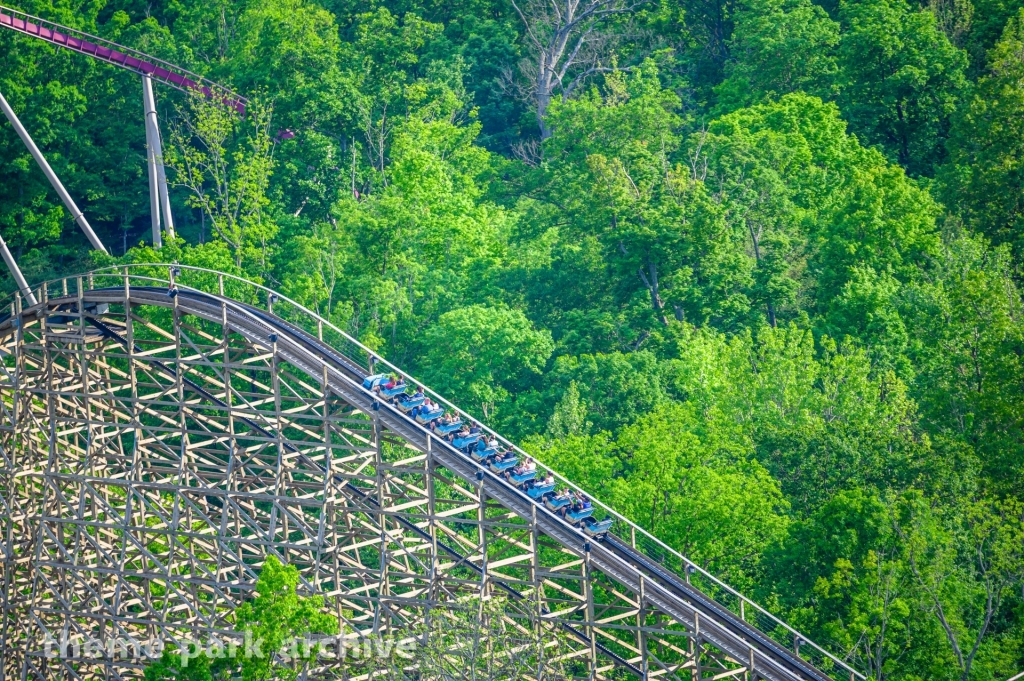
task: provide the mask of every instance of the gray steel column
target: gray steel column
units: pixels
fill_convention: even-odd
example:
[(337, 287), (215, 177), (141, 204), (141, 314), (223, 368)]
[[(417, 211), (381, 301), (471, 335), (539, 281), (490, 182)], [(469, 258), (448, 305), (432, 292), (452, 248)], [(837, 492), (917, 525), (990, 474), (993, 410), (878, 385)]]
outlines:
[(149, 104), (151, 89), (148, 76), (143, 75), (143, 93), (144, 115), (147, 150), (147, 166), (150, 196), (152, 232), (152, 240), (154, 247), (158, 248), (162, 247), (162, 242), (158, 180), (156, 150), (156, 144), (153, 139), (149, 118)]
[(87, 236), (94, 249), (107, 253), (107, 250), (94, 232), (86, 219), (51, 168), (39, 150), (2, 94), (0, 92), (0, 107), (38, 164), (76, 222)]
[(148, 75), (143, 75), (143, 84), (145, 117), (147, 128), (147, 138), (150, 144), (150, 148), (155, 155), (155, 166), (157, 178), (157, 184), (164, 227), (169, 237), (173, 239), (175, 234), (163, 161), (162, 148), (157, 118), (156, 108), (151, 79)]
[(5, 262), (10, 271), (15, 282), (31, 306), (37, 305), (37, 301), (32, 291), (29, 287), (8, 246), (0, 235), (0, 251)]

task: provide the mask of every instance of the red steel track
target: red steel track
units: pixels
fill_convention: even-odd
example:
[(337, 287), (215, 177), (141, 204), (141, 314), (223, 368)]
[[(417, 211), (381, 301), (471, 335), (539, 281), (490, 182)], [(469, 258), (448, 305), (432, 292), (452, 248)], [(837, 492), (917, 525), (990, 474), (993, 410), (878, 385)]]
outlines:
[(196, 74), (141, 52), (71, 28), (0, 5), (0, 27), (35, 37), (57, 46), (90, 56), (104, 62), (144, 75), (182, 91), (198, 91), (210, 99), (219, 100), (239, 113), (244, 115), (247, 100), (227, 89)]

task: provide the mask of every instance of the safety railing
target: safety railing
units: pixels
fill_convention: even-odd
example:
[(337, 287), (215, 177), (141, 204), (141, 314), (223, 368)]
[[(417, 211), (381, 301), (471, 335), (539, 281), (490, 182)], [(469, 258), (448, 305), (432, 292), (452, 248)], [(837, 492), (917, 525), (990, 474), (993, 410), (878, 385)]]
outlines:
[[(522, 456), (531, 456), (552, 473), (560, 484), (577, 492), (586, 493), (595, 506), (614, 520), (611, 533), (665, 569), (691, 584), (742, 619), (819, 669), (842, 681), (858, 681), (867, 678), (841, 659), (799, 632), (787, 623), (660, 540), (639, 525), (623, 516), (543, 463), (536, 455), (528, 453), (490, 428), (478, 417), (466, 412), (329, 321), (297, 302), (265, 286), (238, 276), (198, 267), (163, 263), (109, 266), (83, 275), (66, 277), (39, 285), (35, 292), (40, 303), (55, 296), (77, 294), (79, 281), (84, 289), (133, 285), (176, 287), (225, 297), (267, 311), (314, 336), (362, 367), (380, 372), (383, 367), (403, 376), (408, 384), (419, 386), (434, 399), (466, 420), (479, 422), (485, 431)], [(21, 295), (15, 292), (0, 300), (0, 310), (7, 306), (13, 315), (16, 306), (8, 300)]]

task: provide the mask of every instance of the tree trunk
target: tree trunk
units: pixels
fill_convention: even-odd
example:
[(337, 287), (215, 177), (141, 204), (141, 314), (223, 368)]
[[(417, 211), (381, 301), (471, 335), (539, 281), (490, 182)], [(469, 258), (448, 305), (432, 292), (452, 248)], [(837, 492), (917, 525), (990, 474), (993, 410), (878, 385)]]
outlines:
[[(748, 228), (752, 241), (753, 248), (755, 256), (755, 262), (759, 268), (761, 259), (759, 244), (760, 229), (756, 234), (751, 223), (748, 221)], [(770, 297), (766, 293), (767, 312), (768, 320), (771, 327), (776, 328), (777, 326), (775, 310), (773, 303)]]
[(660, 296), (656, 264), (653, 259), (648, 259), (648, 270), (650, 277), (646, 276), (642, 268), (638, 270), (640, 277), (649, 291), (653, 308), (660, 321), (664, 326), (668, 326), (668, 322), (664, 312), (664, 304)]
[(544, 92), (538, 90), (537, 95), (537, 119), (542, 141), (552, 137), (552, 131), (546, 124), (545, 118), (547, 109), (550, 104), (551, 98), (550, 91)]

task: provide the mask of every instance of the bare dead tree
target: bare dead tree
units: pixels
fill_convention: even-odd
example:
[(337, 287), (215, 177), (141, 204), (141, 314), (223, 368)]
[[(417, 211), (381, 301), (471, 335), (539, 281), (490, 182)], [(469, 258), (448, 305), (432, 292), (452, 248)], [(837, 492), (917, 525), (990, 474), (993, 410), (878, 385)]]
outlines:
[(556, 93), (566, 100), (590, 75), (616, 69), (608, 61), (618, 37), (607, 29), (609, 21), (618, 16), (629, 14), (648, 0), (509, 0), (525, 25), (527, 39), (534, 51), (524, 70), (532, 82), (531, 95), (537, 108), (537, 118), (543, 140), (551, 136), (551, 131), (545, 120), (549, 105)]
[(542, 157), (539, 140), (533, 139), (527, 139), (512, 144), (511, 149), (513, 156), (531, 168), (537, 167), (540, 163)]

